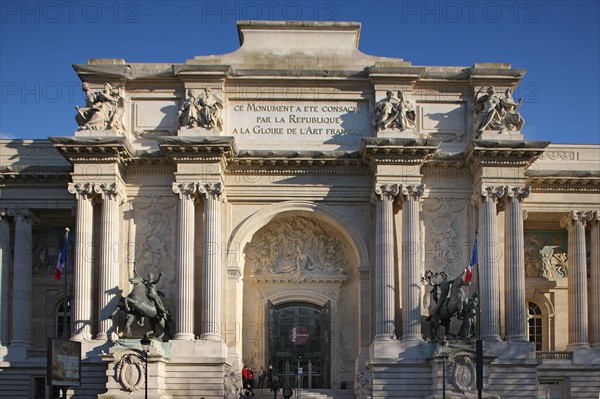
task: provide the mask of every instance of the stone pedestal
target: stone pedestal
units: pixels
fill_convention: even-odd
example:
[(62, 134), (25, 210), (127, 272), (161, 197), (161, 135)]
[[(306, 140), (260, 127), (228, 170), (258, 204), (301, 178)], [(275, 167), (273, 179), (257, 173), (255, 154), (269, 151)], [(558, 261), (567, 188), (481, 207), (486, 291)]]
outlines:
[(109, 353), (101, 355), (102, 360), (109, 363), (106, 374), (108, 378), (107, 386), (107, 392), (98, 396), (99, 399), (114, 399), (118, 398), (139, 399), (145, 398), (146, 381), (148, 389), (148, 399), (169, 399), (173, 397), (166, 392), (166, 365), (169, 361), (171, 348), (169, 343), (165, 343), (152, 339), (147, 357), (148, 364), (146, 380), (146, 355), (143, 351), (139, 339), (124, 339), (118, 341), (109, 349)]
[(79, 130), (75, 131), (74, 136), (77, 137), (113, 137), (118, 136), (120, 137), (124, 135), (114, 130), (97, 130), (81, 129), (83, 130)]
[(477, 139), (484, 140), (512, 141), (524, 141), (524, 135), (516, 131), (503, 131), (491, 130), (487, 130), (477, 135)]
[(218, 128), (213, 128), (195, 127), (193, 128), (182, 128), (177, 131), (177, 136), (184, 137), (189, 137), (210, 136), (218, 136), (222, 135)]

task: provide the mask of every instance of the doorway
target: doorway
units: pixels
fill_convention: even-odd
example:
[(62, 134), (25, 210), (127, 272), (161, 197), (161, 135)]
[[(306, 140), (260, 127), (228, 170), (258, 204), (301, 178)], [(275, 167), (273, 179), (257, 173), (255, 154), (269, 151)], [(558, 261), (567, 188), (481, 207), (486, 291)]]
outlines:
[(305, 302), (289, 302), (277, 305), (269, 302), (268, 316), (269, 334), (267, 353), (268, 358), (279, 376), (280, 381), (286, 382), (293, 386), (300, 384), (304, 388), (330, 388), (330, 382), (330, 306), (328, 302), (321, 306)]

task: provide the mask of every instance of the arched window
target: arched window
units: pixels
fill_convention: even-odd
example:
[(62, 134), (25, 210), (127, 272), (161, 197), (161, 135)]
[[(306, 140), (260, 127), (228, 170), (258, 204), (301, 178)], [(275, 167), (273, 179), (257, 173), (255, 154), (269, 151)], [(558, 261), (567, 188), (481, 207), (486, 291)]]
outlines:
[(56, 309), (54, 321), (55, 329), (54, 327), (55, 337), (59, 338), (63, 337), (63, 332), (64, 334), (66, 328), (67, 335), (65, 336), (70, 337), (71, 327), (71, 313), (70, 298), (67, 301), (66, 312), (64, 301), (60, 302)]
[(535, 351), (543, 351), (543, 316), (541, 308), (537, 304), (533, 302), (528, 302), (528, 329), (529, 341), (535, 343)]

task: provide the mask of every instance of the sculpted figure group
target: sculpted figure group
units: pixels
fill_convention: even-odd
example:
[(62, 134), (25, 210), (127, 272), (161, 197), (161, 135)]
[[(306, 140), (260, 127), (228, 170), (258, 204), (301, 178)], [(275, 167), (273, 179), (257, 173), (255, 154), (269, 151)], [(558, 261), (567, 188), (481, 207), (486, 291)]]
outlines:
[(212, 93), (211, 89), (205, 88), (201, 97), (198, 99), (190, 88), (187, 92), (187, 97), (178, 113), (180, 127), (194, 128), (195, 127), (204, 127), (208, 129), (217, 128), (221, 131), (223, 127), (222, 114), (223, 106), (222, 102), (217, 96)]
[[(451, 320), (455, 316), (462, 321), (460, 329), (458, 333), (458, 338), (471, 338), (475, 336), (475, 328), (478, 309), (478, 294), (475, 292), (469, 299), (462, 288), (471, 284), (465, 282), (463, 278), (464, 273), (452, 280), (448, 280), (447, 276), (444, 272), (435, 274), (430, 271), (428, 271), (422, 281), (427, 281), (432, 287), (430, 294), (432, 298), (431, 304), (430, 315), (426, 320), (431, 321), (431, 333), (432, 341), (437, 342), (445, 336), (455, 336), (450, 332)], [(434, 281), (438, 274), (442, 280), (438, 282)], [(444, 333), (440, 333), (439, 327), (445, 327)]]
[(406, 99), (404, 94), (402, 91), (398, 91), (396, 96), (393, 91), (389, 90), (386, 93), (386, 98), (380, 101), (376, 106), (374, 118), (372, 123), (376, 130), (394, 129), (398, 129), (401, 131), (414, 128), (415, 127), (416, 115), (414, 108), (411, 102)]
[(524, 119), (517, 110), (521, 105), (524, 99), (520, 98), (516, 103), (512, 97), (512, 89), (506, 89), (504, 97), (500, 97), (496, 92), (494, 86), (489, 86), (485, 94), (480, 94), (481, 90), (476, 94), (473, 109), (475, 114), (474, 119), (476, 133), (480, 133), (486, 130), (511, 131), (515, 131), (520, 132), (524, 124)]
[(144, 317), (147, 317), (150, 323), (151, 334), (155, 333), (157, 324), (161, 327), (162, 333), (157, 337), (161, 338), (165, 335), (169, 338), (173, 338), (169, 327), (172, 323), (171, 312), (164, 305), (161, 298), (165, 294), (155, 288), (163, 274), (161, 273), (157, 276), (150, 272), (146, 278), (136, 275), (128, 280), (133, 284), (132, 290), (126, 297), (122, 297), (119, 303), (112, 314), (112, 318), (122, 311), (125, 317), (125, 336), (129, 337), (132, 335), (131, 326), (135, 320), (139, 326), (144, 326)]
[(82, 89), (85, 94), (85, 107), (76, 106), (77, 112), (75, 119), (80, 129), (85, 130), (113, 130), (119, 133), (124, 133), (123, 117), (124, 111), (124, 95), (122, 87), (114, 88), (108, 83), (105, 83), (103, 89), (99, 91), (92, 91), (88, 82), (83, 82)]

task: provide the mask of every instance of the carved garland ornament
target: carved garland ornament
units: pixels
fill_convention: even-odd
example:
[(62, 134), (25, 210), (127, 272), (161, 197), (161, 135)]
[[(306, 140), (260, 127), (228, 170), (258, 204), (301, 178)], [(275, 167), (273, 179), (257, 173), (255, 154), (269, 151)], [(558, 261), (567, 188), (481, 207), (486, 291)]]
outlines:
[(129, 353), (120, 359), (115, 366), (115, 379), (122, 385), (124, 389), (133, 392), (141, 390), (143, 387), (145, 382), (145, 378), (143, 366), (143, 359), (138, 353)]

